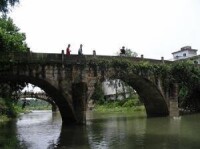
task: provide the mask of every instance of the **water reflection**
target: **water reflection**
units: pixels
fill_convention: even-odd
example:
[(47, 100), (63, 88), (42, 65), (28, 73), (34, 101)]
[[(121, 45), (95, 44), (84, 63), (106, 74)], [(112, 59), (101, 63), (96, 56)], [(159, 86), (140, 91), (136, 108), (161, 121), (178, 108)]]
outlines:
[(199, 126), (200, 122), (200, 114), (197, 114), (193, 115), (189, 115), (182, 117), (181, 122), (180, 131), (180, 135), (178, 136), (180, 136), (179, 140), (180, 148), (192, 148), (192, 149), (196, 148), (200, 148), (200, 124)]
[(151, 118), (147, 119), (146, 124), (146, 129), (144, 141), (144, 145), (147, 146), (147, 144), (149, 148), (162, 148), (166, 149), (175, 148), (173, 147), (179, 148), (178, 143), (176, 138), (179, 138), (179, 131), (180, 123), (179, 121), (175, 121), (172, 119), (165, 117), (163, 118)]
[(31, 149), (43, 149), (50, 145), (53, 146), (57, 144), (57, 140), (60, 134), (61, 126), (61, 122), (60, 115), (55, 113), (51, 113), (50, 111), (33, 111), (32, 113), (26, 114), (21, 117), (17, 122), (17, 128), (18, 136), (21, 143), (22, 141), (23, 146), (26, 146), (26, 148)]
[(86, 126), (71, 126), (67, 127), (62, 127), (62, 128), (59, 139), (58, 138), (57, 146), (54, 148), (58, 149), (56, 148), (62, 148), (62, 149), (66, 148), (77, 149), (86, 149), (90, 148), (89, 145), (88, 141), (88, 137), (87, 133)]
[[(0, 127), (0, 148), (5, 148), (11, 142), (10, 144), (15, 143), (11, 148), (24, 149), (66, 149), (64, 148), (79, 149), (129, 149), (136, 148), (142, 149), (146, 148), (151, 149), (167, 149), (176, 148), (181, 149), (200, 148), (200, 115), (191, 115), (173, 119), (168, 117), (160, 118), (150, 118), (146, 119), (145, 113), (128, 113), (130, 114), (111, 113), (101, 114), (93, 112), (87, 113), (87, 124), (84, 126), (73, 126), (67, 127), (61, 126), (61, 118), (59, 113), (51, 113), (51, 111), (35, 111), (35, 112), (23, 115), (22, 117), (15, 122)], [(9, 141), (11, 137), (13, 141)]]
[(19, 149), (20, 147), (20, 143), (17, 137), (16, 127), (15, 123), (11, 122), (9, 122), (5, 124), (1, 124), (0, 127), (0, 149), (11, 148), (15, 148)]
[(85, 149), (94, 149), (98, 148), (102, 149), (115, 148), (127, 148), (138, 147), (143, 146), (144, 136), (146, 129), (146, 118), (144, 115), (140, 116), (138, 114), (136, 119), (133, 115), (115, 114), (102, 114), (91, 112), (87, 114), (87, 126), (75, 126), (61, 127), (61, 120), (59, 115), (53, 115), (52, 119), (50, 113), (46, 112), (40, 113), (38, 111), (25, 115), (17, 122), (19, 138), (21, 142), (23, 142), (26, 147), (31, 149), (36, 148), (38, 149), (43, 148), (54, 149), (62, 148)]
[(146, 122), (145, 124), (146, 119), (144, 115), (141, 116), (138, 114), (136, 119), (133, 115), (115, 114), (108, 114), (100, 115), (97, 113), (91, 113), (93, 115), (93, 119), (91, 115), (89, 116), (90, 120), (87, 128), (88, 132), (90, 146), (92, 149), (95, 148), (102, 148), (106, 149), (115, 148), (132, 148), (136, 147), (143, 146), (143, 143), (146, 126)]

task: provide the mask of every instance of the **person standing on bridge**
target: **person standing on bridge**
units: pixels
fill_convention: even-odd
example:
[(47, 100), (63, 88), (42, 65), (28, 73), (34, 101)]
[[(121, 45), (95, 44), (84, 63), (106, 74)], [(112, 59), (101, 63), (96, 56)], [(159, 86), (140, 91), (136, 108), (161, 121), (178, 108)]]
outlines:
[(70, 48), (70, 44), (68, 44), (68, 46), (66, 50), (66, 55), (69, 56), (71, 51)]
[(121, 56), (125, 56), (125, 47), (123, 45), (121, 50), (120, 48), (120, 54)]
[(80, 43), (80, 47), (78, 51), (78, 55), (83, 55), (82, 50), (83, 45), (81, 44)]

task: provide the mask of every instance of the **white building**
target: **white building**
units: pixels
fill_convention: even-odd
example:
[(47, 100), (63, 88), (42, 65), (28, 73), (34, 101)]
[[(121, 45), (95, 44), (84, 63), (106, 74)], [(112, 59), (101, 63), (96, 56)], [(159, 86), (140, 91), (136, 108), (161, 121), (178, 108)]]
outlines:
[(200, 55), (197, 55), (197, 51), (199, 50), (193, 49), (190, 47), (192, 46), (184, 46), (186, 47), (182, 47), (181, 50), (171, 53), (173, 54), (173, 60), (188, 59), (192, 61), (196, 64), (200, 64)]
[(125, 85), (126, 84), (122, 81), (118, 79), (114, 79), (116, 80), (107, 80), (102, 83), (102, 87), (104, 94), (104, 98), (107, 100), (123, 100), (125, 95), (125, 98), (127, 98), (131, 96), (131, 94), (134, 94), (135, 92), (132, 87)]
[(187, 46), (183, 47), (178, 51), (172, 53), (173, 55), (173, 60), (177, 60), (184, 59), (191, 57), (197, 56), (197, 50), (196, 49), (192, 49), (191, 46)]

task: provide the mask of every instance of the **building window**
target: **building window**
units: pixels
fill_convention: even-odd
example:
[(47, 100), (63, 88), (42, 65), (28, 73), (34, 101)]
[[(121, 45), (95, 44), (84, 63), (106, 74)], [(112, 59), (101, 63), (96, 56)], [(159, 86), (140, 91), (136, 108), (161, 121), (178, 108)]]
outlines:
[(183, 53), (183, 56), (186, 57), (186, 53)]

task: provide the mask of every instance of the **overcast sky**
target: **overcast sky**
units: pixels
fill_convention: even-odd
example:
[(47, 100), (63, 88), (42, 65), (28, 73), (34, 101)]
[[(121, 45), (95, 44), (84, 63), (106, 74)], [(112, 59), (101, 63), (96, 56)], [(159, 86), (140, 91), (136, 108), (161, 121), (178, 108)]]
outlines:
[(32, 52), (60, 53), (63, 48), (64, 51), (70, 42), (71, 46), (72, 54), (77, 54), (80, 43), (83, 44), (83, 54), (92, 54), (92, 50), (96, 50), (96, 53), (100, 55), (116, 55), (116, 54), (122, 46), (131, 49), (140, 55), (144, 53), (144, 57), (160, 59), (161, 55), (168, 59), (172, 58), (171, 53), (180, 49), (181, 47), (189, 45), (200, 51), (200, 0), (55, 0), (20, 0), (20, 4), (12, 9), (10, 15), (13, 19), (15, 24), (21, 29), (21, 31), (26, 33), (27, 38), (27, 42)]

